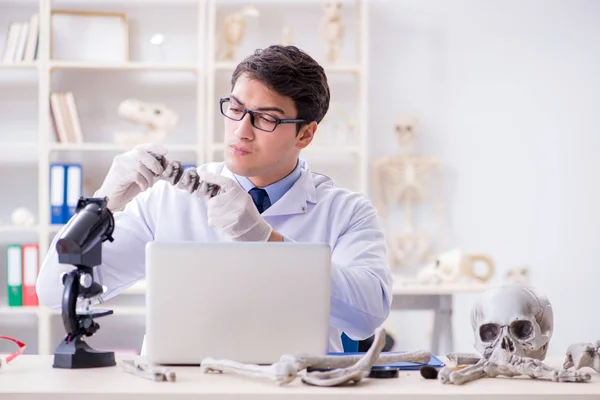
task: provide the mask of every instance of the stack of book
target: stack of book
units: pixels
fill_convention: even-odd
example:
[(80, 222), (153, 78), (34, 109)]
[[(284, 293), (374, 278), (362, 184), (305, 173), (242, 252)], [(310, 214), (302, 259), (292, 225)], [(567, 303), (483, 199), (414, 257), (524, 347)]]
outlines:
[(37, 59), (39, 36), (39, 18), (38, 14), (33, 14), (29, 21), (21, 22), (17, 21), (10, 23), (2, 57), (2, 62), (6, 64), (14, 64), (24, 62), (32, 62)]
[(83, 143), (83, 135), (79, 115), (74, 96), (72, 92), (52, 92), (50, 96), (51, 118), (55, 134), (56, 141), (60, 143)]

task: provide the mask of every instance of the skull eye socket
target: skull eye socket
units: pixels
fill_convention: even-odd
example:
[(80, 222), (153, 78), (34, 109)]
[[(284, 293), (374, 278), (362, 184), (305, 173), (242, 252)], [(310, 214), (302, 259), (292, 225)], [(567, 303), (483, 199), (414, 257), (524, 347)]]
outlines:
[(492, 323), (488, 323), (481, 326), (479, 330), (480, 339), (484, 342), (491, 342), (495, 340), (501, 333), (501, 329), (500, 325)]
[(528, 339), (533, 336), (534, 331), (533, 324), (529, 321), (523, 320), (519, 320), (513, 322), (510, 326), (511, 333), (517, 338), (523, 340)]

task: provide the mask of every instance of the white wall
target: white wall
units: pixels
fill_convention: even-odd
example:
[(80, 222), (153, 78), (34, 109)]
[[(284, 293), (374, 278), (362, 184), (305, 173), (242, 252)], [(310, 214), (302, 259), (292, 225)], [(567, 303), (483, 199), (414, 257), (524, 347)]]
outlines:
[[(498, 1), (462, 0), (396, 0), (373, 2), (371, 9), (371, 129), (373, 158), (389, 154), (396, 144), (391, 128), (396, 114), (409, 112), (421, 121), (418, 149), (442, 159), (453, 182), (448, 190), (453, 243), (468, 251), (488, 253), (495, 259), (499, 276), (509, 266), (530, 265), (535, 285), (549, 296), (555, 310), (555, 331), (549, 354), (562, 355), (570, 342), (597, 340), (600, 326), (596, 313), (594, 293), (599, 279), (600, 189), (597, 183), (600, 169), (600, 40), (600, 2), (589, 0), (520, 0)], [(391, 318), (402, 349), (429, 346), (418, 323), (429, 324), (429, 319), (410, 313), (399, 313)], [(473, 337), (468, 316), (475, 294), (457, 297), (454, 319), (456, 350), (472, 351)]]
[[(592, 296), (600, 277), (597, 242), (600, 237), (600, 190), (593, 179), (600, 168), (600, 160), (594, 156), (600, 149), (600, 76), (600, 23), (600, 2), (589, 0), (516, 0), (494, 1), (468, 0), (372, 0), (370, 10), (370, 116), (371, 154), (373, 158), (394, 154), (396, 143), (392, 128), (397, 113), (410, 113), (421, 122), (418, 150), (444, 160), (448, 177), (447, 191), (453, 244), (467, 251), (489, 253), (496, 262), (499, 277), (509, 266), (530, 265), (535, 283), (554, 303), (556, 330), (549, 353), (560, 355), (570, 342), (599, 340), (600, 322), (595, 316)], [(126, 96), (136, 96), (177, 106), (193, 98), (194, 82), (177, 80), (171, 87), (163, 82), (141, 82), (127, 73), (93, 74), (94, 80), (85, 87), (86, 73), (60, 74), (53, 79), (53, 88), (71, 87), (77, 93), (84, 123), (96, 139), (126, 124), (117, 117), (115, 106)], [(2, 141), (25, 126), (35, 135), (36, 77), (5, 74), (0, 93)], [(162, 27), (159, 21), (137, 26), (135, 17), (146, 12), (126, 8), (133, 13), (132, 26), (135, 59), (148, 58), (142, 43), (156, 29), (185, 39), (188, 26), (192, 30), (182, 49), (168, 48), (175, 61), (187, 60), (195, 50), (195, 31), (185, 10), (174, 10)], [(426, 313), (395, 313), (390, 320), (398, 341), (397, 349), (429, 348), (424, 334), (431, 328)], [(255, 28), (275, 36), (284, 23), (293, 27), (293, 37), (299, 46), (316, 25), (299, 23), (299, 14), (295, 11), (281, 19), (267, 18), (249, 23), (248, 40)], [(472, 351), (472, 334), (467, 314), (476, 295), (458, 296), (454, 318), (456, 350)], [(176, 137), (187, 143), (195, 130), (193, 116), (183, 107), (186, 122), (178, 127)], [(0, 184), (14, 185), (14, 166), (3, 164)], [(15, 205), (13, 199), (0, 204), (0, 217), (5, 223)], [(29, 15), (29, 9), (6, 16), (3, 22)], [(17, 167), (35, 177), (35, 164)], [(35, 185), (23, 198), (37, 198)], [(246, 42), (241, 49), (245, 54), (253, 46)], [(319, 18), (319, 10), (309, 12), (310, 18)], [(323, 50), (313, 41), (308, 49)], [(336, 83), (336, 92), (344, 87), (344, 83)], [(25, 95), (30, 101), (29, 106), (21, 101)], [(98, 170), (106, 170), (109, 165), (97, 166)], [(103, 120), (108, 126), (96, 129)], [(105, 100), (98, 102), (97, 90)], [(14, 102), (14, 93), (18, 93), (19, 102)]]

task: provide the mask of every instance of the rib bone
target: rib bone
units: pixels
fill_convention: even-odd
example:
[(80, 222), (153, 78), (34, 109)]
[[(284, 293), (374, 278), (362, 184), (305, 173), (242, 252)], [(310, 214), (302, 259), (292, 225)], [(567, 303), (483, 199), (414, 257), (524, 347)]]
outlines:
[(382, 329), (377, 329), (373, 343), (365, 355), (357, 362), (350, 367), (342, 368), (337, 368), (330, 371), (320, 372), (307, 372), (302, 377), (302, 382), (316, 386), (337, 386), (349, 383), (358, 383), (369, 374), (374, 363), (376, 361), (385, 345), (385, 331)]

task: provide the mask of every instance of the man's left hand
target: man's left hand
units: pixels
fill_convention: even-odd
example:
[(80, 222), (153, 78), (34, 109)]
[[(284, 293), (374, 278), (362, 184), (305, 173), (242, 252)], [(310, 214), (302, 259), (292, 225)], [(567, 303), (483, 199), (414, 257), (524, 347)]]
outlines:
[(200, 196), (207, 197), (207, 192), (211, 192), (208, 185), (218, 185), (220, 189), (217, 195), (207, 200), (208, 218), (208, 224), (221, 229), (236, 241), (268, 241), (274, 230), (263, 218), (258, 211), (250, 195), (235, 181), (224, 176), (205, 171), (199, 171), (199, 179), (200, 185), (196, 193)]

